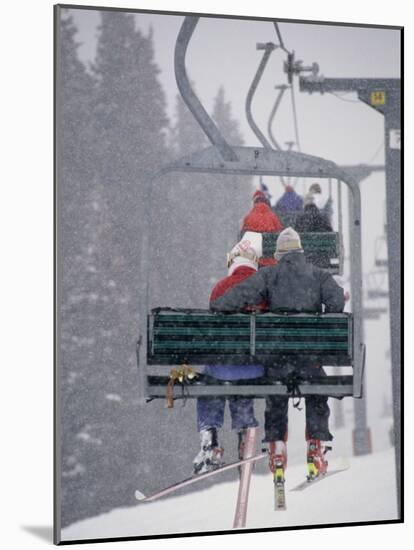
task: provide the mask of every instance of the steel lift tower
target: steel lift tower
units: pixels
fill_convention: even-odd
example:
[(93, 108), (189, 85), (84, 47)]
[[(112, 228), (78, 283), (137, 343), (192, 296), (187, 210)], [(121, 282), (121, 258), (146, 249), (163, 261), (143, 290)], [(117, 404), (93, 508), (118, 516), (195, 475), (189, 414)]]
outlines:
[[(325, 93), (334, 92), (356, 92), (360, 100), (384, 116), (385, 144), (386, 203), (389, 280), (390, 324), (391, 338), (392, 382), (396, 469), (397, 487), (397, 498), (399, 510), (399, 516), (401, 517), (401, 354), (400, 346), (401, 296), (401, 84), (400, 79), (376, 78), (326, 78), (313, 74), (309, 76), (300, 76), (299, 81), (300, 91)], [(291, 66), (294, 71), (294, 60)]]

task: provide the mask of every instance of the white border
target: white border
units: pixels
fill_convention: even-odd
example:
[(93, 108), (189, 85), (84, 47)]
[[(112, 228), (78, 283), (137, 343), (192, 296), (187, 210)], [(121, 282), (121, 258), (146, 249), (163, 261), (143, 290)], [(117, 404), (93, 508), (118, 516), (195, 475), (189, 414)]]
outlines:
[[(2, 4), (2, 30), (0, 34), (2, 59), (1, 103), (4, 111), (2, 123), (3, 147), (1, 199), (2, 306), (3, 321), (1, 394), (2, 418), (1, 443), (1, 500), (5, 511), (1, 536), (2, 545), (8, 549), (45, 547), (49, 543), (24, 530), (21, 526), (51, 526), (52, 520), (52, 262), (52, 80), (52, 40), (53, 2), (49, 0), (22, 1)], [(406, 59), (412, 59), (409, 16), (409, 3), (403, 0), (368, 2), (349, 0), (338, 2), (319, 0), (278, 3), (260, 0), (254, 2), (222, 0), (186, 0), (91, 1), (76, 4), (159, 10), (189, 11), (270, 17), (396, 25), (406, 25)], [(337, 549), (374, 545), (377, 550), (403, 545), (410, 525), (387, 525), (352, 528), (314, 530), (179, 539), (82, 545), (83, 548), (123, 548), (138, 543), (140, 548), (189, 548), (196, 543), (199, 549), (245, 547), (259, 543), (265, 547), (270, 545), (288, 549), (328, 546)], [(409, 151), (409, 134), (411, 76), (407, 74), (405, 145)], [(414, 204), (409, 184), (413, 182), (411, 168), (407, 165), (406, 186), (406, 205)], [(406, 514), (409, 518), (410, 506), (411, 465), (407, 463)], [(406, 387), (413, 387), (410, 373), (411, 353), (406, 354)], [(409, 433), (405, 440), (408, 457), (413, 456)], [(407, 312), (411, 303), (411, 291), (407, 289)], [(407, 219), (406, 237), (413, 234)], [(406, 266), (410, 270), (410, 258), (407, 249)], [(410, 417), (405, 415), (408, 426)]]

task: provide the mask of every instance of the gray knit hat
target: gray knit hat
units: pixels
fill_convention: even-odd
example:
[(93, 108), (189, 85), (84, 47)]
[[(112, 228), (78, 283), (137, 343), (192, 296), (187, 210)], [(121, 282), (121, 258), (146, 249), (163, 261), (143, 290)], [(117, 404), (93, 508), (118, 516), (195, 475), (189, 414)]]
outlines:
[(315, 196), (314, 194), (309, 192), (310, 193), (307, 193), (304, 199), (304, 206), (307, 206), (311, 204), (315, 205)]
[(274, 255), (275, 259), (279, 260), (286, 254), (290, 252), (303, 252), (303, 251), (299, 234), (292, 228), (288, 227), (281, 232), (278, 237), (276, 245), (276, 251)]

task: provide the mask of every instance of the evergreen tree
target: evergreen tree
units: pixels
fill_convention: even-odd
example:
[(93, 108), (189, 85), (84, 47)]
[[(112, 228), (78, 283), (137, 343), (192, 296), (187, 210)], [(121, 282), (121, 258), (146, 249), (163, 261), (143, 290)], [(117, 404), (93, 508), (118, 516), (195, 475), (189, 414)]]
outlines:
[[(175, 123), (172, 129), (172, 147), (176, 158), (181, 158), (206, 147), (210, 144), (205, 134), (180, 95), (176, 97)], [(191, 82), (192, 89), (195, 89), (195, 84)]]
[[(162, 258), (173, 259), (174, 270), (166, 272), (162, 287), (168, 289), (167, 296), (168, 302), (162, 304), (177, 307), (207, 307), (209, 295), (215, 282), (226, 274), (225, 255), (237, 241), (240, 221), (249, 207), (250, 179), (241, 177), (199, 174), (180, 174), (167, 177), (169, 184), (167, 197), (171, 215), (163, 217), (163, 231), (166, 236), (168, 254), (160, 254)], [(177, 98), (175, 124), (172, 130), (172, 141), (176, 157), (181, 158), (208, 146), (208, 142), (202, 130), (180, 96)], [(226, 139), (233, 145), (241, 145), (242, 141), (237, 122), (232, 117), (230, 103), (225, 100), (224, 89), (220, 88), (214, 104), (213, 117)]]
[[(225, 255), (237, 242), (242, 218), (250, 208), (251, 190), (252, 177), (248, 176), (223, 175), (216, 177), (217, 192), (212, 198), (215, 204), (212, 208), (217, 218), (217, 222), (220, 226), (220, 236), (216, 235), (216, 247), (219, 252), (220, 262), (216, 264), (216, 272), (223, 269), (223, 259)], [(212, 116), (222, 134), (229, 144), (235, 146), (243, 146), (243, 138), (240, 132), (237, 120), (233, 118), (230, 101), (226, 101), (224, 89), (221, 85), (214, 101)]]
[(97, 229), (89, 224), (97, 199), (91, 184), (93, 176), (93, 149), (90, 131), (91, 123), (91, 101), (93, 89), (93, 80), (78, 57), (77, 50), (79, 45), (75, 39), (77, 29), (68, 13), (63, 12), (60, 27), (58, 88), (59, 93), (57, 135), (58, 172), (59, 254), (58, 282), (60, 293), (59, 325), (60, 331), (60, 347), (58, 357), (61, 391), (60, 395), (62, 439), (56, 443), (61, 446), (63, 483), (62, 487), (63, 519), (75, 507), (78, 492), (84, 483), (87, 469), (87, 463), (84, 451), (77, 438), (85, 423), (85, 409), (90, 405), (84, 387), (92, 381), (90, 375), (97, 361), (91, 352), (94, 341), (90, 304), (95, 303), (97, 294), (96, 268), (93, 259), (97, 249), (89, 242), (90, 237), (97, 234)]
[[(96, 60), (93, 66), (93, 71), (97, 79), (94, 114), (96, 136), (99, 142), (98, 161), (99, 177), (103, 184), (110, 209), (111, 223), (111, 246), (119, 260), (112, 266), (116, 271), (117, 280), (125, 295), (125, 301), (130, 305), (125, 320), (126, 330), (125, 334), (126, 350), (130, 349), (131, 343), (138, 335), (138, 315), (140, 251), (141, 233), (149, 229), (143, 226), (143, 210), (151, 207), (146, 202), (146, 190), (154, 173), (168, 157), (165, 138), (168, 122), (165, 112), (165, 98), (158, 79), (159, 70), (154, 61), (153, 40), (152, 30), (145, 36), (135, 26), (135, 16), (123, 13), (101, 12), (101, 21)], [(153, 195), (153, 200), (157, 203), (157, 190)]]
[[(194, 308), (207, 306), (209, 290), (207, 258), (204, 257), (204, 250), (208, 246), (209, 220), (210, 216), (208, 201), (208, 176), (195, 173), (190, 174), (178, 173), (168, 175), (168, 187), (165, 194), (168, 207), (168, 216), (164, 217), (162, 231), (166, 238), (165, 246), (169, 252), (165, 254), (160, 254), (160, 258), (173, 259), (173, 269), (165, 273), (164, 287), (167, 291), (165, 296), (168, 301), (163, 303), (176, 307)], [(207, 147), (209, 143), (204, 133), (184, 102), (180, 95), (176, 98), (175, 124), (172, 128), (170, 141), (175, 159), (179, 159)], [(164, 272), (169, 267), (165, 265), (159, 270)]]
[(238, 122), (233, 118), (231, 108), (231, 103), (225, 99), (225, 91), (223, 86), (220, 86), (214, 101), (212, 118), (218, 126), (223, 136), (227, 141), (230, 144), (234, 146), (239, 146), (243, 145), (243, 139), (240, 133)]
[[(62, 432), (63, 524), (119, 505), (132, 504), (140, 439), (136, 425), (137, 381), (134, 345), (137, 334), (137, 281), (143, 189), (149, 175), (167, 155), (164, 136), (167, 122), (164, 112), (164, 96), (157, 79), (158, 70), (153, 59), (152, 32), (145, 36), (135, 30), (133, 16), (103, 12), (97, 59), (90, 76), (77, 56), (76, 29), (71, 18), (65, 14), (61, 21), (60, 38), (59, 107), (58, 166), (59, 196), (61, 216), (59, 230), (61, 286), (60, 353)], [(145, 465), (146, 457), (142, 455), (141, 464)], [(109, 487), (103, 480), (110, 480)]]
[(149, 179), (162, 162), (168, 157), (165, 141), (165, 134), (168, 122), (165, 113), (165, 97), (158, 80), (159, 70), (154, 61), (152, 31), (146, 37), (134, 26), (134, 15), (102, 11), (96, 59), (92, 69), (98, 80), (94, 110), (96, 135), (99, 142), (99, 173), (104, 184), (113, 217), (114, 241), (120, 245), (126, 262), (123, 277), (127, 286), (130, 280), (135, 292), (138, 284), (139, 249), (142, 218), (142, 209), (148, 207), (144, 204), (145, 188)]
[[(151, 279), (150, 298), (152, 306), (193, 307), (195, 294), (190, 287), (191, 270), (188, 263), (191, 258), (192, 248), (190, 232), (193, 215), (191, 209), (194, 193), (191, 181), (198, 181), (199, 176), (187, 176), (182, 174), (170, 173), (157, 180), (152, 192), (151, 243)], [(202, 131), (179, 95), (176, 100), (175, 125), (167, 132), (171, 158), (177, 159), (189, 154), (206, 146), (207, 141)], [(185, 290), (181, 284), (184, 280), (186, 288)], [(162, 164), (167, 164), (167, 157)]]
[[(86, 186), (82, 183), (91, 176), (91, 164), (89, 160), (91, 151), (88, 130), (90, 126), (90, 120), (91, 99), (93, 88), (93, 80), (79, 59), (77, 53), (79, 45), (75, 40), (76, 28), (71, 17), (64, 10), (60, 25), (60, 41), (58, 53), (59, 69), (57, 83), (59, 87), (57, 146), (59, 178), (59, 198), (64, 208), (61, 208), (61, 223), (63, 227), (62, 235), (66, 236), (71, 231), (78, 231), (82, 214), (78, 208), (83, 201)], [(80, 239), (72, 239), (71, 246), (80, 245)]]
[[(151, 206), (144, 202), (145, 188), (154, 172), (171, 159), (187, 155), (208, 145), (206, 137), (181, 99), (177, 99), (176, 122), (169, 134), (170, 148), (165, 141), (169, 130), (164, 95), (158, 79), (159, 71), (154, 60), (152, 31), (145, 35), (135, 27), (134, 15), (102, 11), (96, 60), (90, 74), (79, 60), (77, 53), (76, 32), (72, 19), (65, 14), (61, 21), (58, 119), (59, 245), (60, 331), (59, 348), (62, 426), (63, 524), (120, 506), (135, 504), (133, 494), (137, 486), (146, 491), (154, 489), (154, 481), (165, 484), (185, 476), (198, 446), (196, 435), (194, 401), (190, 399), (184, 409), (176, 407), (173, 415), (167, 414), (162, 400), (141, 406), (138, 402), (138, 381), (134, 350), (138, 329), (137, 323), (141, 232), (145, 230), (142, 213)], [(225, 275), (225, 254), (236, 241), (239, 219), (248, 207), (248, 179), (228, 176), (193, 174), (171, 174), (159, 180), (152, 192), (151, 212), (151, 306), (207, 307), (209, 294), (216, 279)], [(228, 102), (220, 90), (215, 103), (214, 118), (231, 145), (242, 142)]]

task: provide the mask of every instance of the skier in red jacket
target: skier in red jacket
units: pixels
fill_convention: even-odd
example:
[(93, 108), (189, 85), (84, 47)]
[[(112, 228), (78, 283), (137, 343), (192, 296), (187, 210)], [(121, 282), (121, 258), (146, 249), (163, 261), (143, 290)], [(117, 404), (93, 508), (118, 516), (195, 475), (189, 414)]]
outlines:
[[(242, 238), (246, 232), (265, 233), (278, 233), (283, 230), (283, 226), (278, 217), (271, 208), (269, 200), (263, 192), (258, 189), (253, 196), (253, 206), (249, 213), (245, 217), (242, 224), (241, 233)], [(259, 263), (260, 267), (271, 265), (275, 265), (275, 260), (272, 258), (265, 258), (261, 257)]]
[[(193, 461), (194, 474), (199, 474), (220, 467), (223, 453), (223, 449), (219, 446), (217, 430), (223, 425), (226, 398), (220, 396), (212, 397), (198, 397), (197, 402), (197, 425), (200, 436), (201, 449)], [(261, 234), (248, 233), (244, 239), (236, 245), (228, 255), (228, 275), (219, 281), (211, 292), (210, 301), (214, 301), (224, 294), (229, 290), (257, 272), (259, 258), (261, 254)], [(228, 398), (233, 430), (237, 431), (239, 446), (239, 455), (242, 455), (243, 439), (246, 428), (257, 427), (258, 423), (254, 415), (254, 401), (252, 397), (235, 396)], [(261, 377), (264, 373), (264, 367), (260, 365), (209, 365), (205, 367), (204, 374), (220, 380), (243, 380)], [(263, 309), (266, 304), (261, 304), (254, 309)]]
[(247, 231), (262, 233), (265, 232), (275, 232), (279, 233), (283, 230), (283, 226), (277, 215), (272, 211), (269, 200), (263, 192), (257, 189), (253, 196), (253, 206), (249, 213), (244, 217), (241, 230), (242, 234)]

